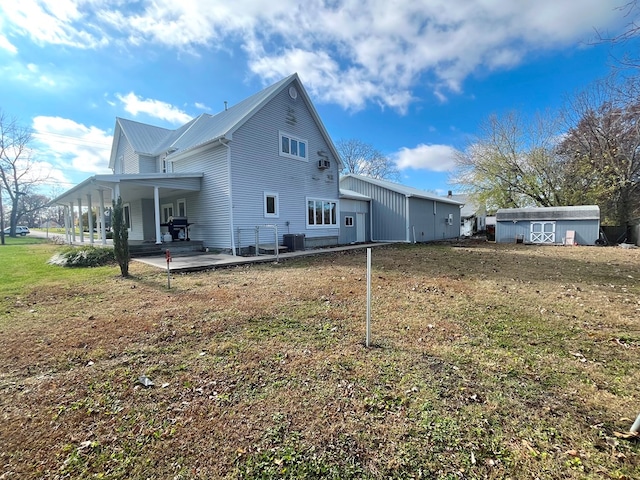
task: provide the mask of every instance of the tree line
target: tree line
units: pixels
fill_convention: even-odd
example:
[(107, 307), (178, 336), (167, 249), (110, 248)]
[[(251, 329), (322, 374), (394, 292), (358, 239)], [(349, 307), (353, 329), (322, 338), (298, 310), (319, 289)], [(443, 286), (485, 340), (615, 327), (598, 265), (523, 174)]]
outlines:
[(456, 159), (457, 165), (453, 181), (492, 211), (498, 208), (546, 207), (595, 204), (600, 206), (603, 224), (626, 225), (640, 217), (640, 77), (635, 76), (622, 79), (614, 76), (596, 83), (569, 100), (560, 113), (540, 113), (531, 118), (515, 111), (500, 115), (491, 115), (481, 124), (478, 135)]

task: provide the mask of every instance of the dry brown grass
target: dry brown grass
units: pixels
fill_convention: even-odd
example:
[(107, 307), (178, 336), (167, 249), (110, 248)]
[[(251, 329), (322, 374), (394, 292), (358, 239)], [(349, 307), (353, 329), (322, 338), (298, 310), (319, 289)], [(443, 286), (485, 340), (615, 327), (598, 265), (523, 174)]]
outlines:
[[(545, 478), (637, 478), (640, 474), (639, 443), (615, 437), (615, 432), (628, 430), (640, 409), (637, 373), (640, 348), (640, 251), (614, 248), (579, 247), (572, 248), (470, 243), (458, 245), (404, 245), (374, 249), (372, 348), (363, 346), (366, 280), (364, 251), (330, 254), (269, 265), (248, 266), (175, 276), (168, 292), (165, 274), (133, 262), (130, 280), (113, 276), (95, 283), (34, 285), (20, 295), (3, 298), (0, 325), (0, 478)], [(143, 374), (156, 384), (148, 389), (135, 382)]]

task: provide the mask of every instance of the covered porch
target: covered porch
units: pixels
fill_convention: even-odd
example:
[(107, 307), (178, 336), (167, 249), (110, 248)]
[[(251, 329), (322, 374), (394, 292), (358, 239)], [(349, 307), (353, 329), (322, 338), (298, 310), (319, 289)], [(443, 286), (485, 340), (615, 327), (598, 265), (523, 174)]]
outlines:
[[(124, 217), (129, 233), (130, 240), (137, 242), (154, 242), (157, 246), (163, 243), (162, 225), (167, 223), (168, 217), (181, 213), (186, 217), (186, 199), (179, 207), (183, 208), (182, 212), (175, 212), (170, 208), (161, 209), (165, 199), (190, 196), (201, 190), (202, 173), (163, 173), (161, 174), (140, 174), (96, 175), (91, 177), (54, 199), (51, 203), (65, 207), (65, 228), (68, 243), (107, 244), (107, 225), (111, 225), (107, 213), (108, 209), (119, 196), (122, 200), (124, 208)], [(96, 221), (92, 213), (95, 209)], [(75, 231), (79, 226), (79, 234)], [(86, 223), (84, 216), (87, 211)]]

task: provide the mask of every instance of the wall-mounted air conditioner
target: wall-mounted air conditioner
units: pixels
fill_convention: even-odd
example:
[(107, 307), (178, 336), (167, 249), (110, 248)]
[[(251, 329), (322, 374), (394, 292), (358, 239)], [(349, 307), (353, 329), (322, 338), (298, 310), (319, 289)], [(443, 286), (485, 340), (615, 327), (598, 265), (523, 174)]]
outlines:
[(330, 160), (325, 159), (322, 159), (318, 160), (318, 168), (321, 169), (326, 169), (330, 168)]

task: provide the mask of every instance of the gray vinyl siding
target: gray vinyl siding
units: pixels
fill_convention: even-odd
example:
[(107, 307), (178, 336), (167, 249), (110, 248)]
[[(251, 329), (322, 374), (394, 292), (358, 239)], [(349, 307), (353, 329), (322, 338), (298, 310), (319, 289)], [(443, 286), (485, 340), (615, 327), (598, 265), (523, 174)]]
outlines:
[[(599, 236), (599, 220), (556, 220), (555, 223), (555, 243), (561, 244), (566, 236), (566, 233), (569, 229), (575, 231), (575, 242), (581, 245), (594, 245)], [(496, 242), (501, 243), (514, 243), (517, 237), (523, 238), (525, 242), (531, 242), (531, 222), (549, 222), (554, 220), (526, 220), (514, 221), (496, 221)]]
[(152, 157), (140, 155), (139, 158), (139, 170), (137, 173), (143, 174), (152, 173), (158, 173), (158, 162), (157, 157)]
[(133, 148), (127, 140), (125, 136), (122, 136), (118, 145), (114, 173), (137, 173), (137, 156), (134, 152)]
[(342, 187), (346, 189), (352, 190), (371, 198), (371, 221), (373, 229), (371, 235), (373, 241), (407, 241), (406, 212), (406, 196), (379, 186), (368, 183), (355, 178), (348, 177), (343, 180)]
[(144, 228), (142, 218), (142, 199), (136, 199), (129, 202), (123, 202), (124, 204), (128, 204), (130, 207), (130, 219), (131, 227), (128, 233), (128, 239), (133, 240), (139, 241), (146, 240), (144, 236)]
[[(285, 89), (252, 117), (234, 133), (231, 143), (232, 167), (232, 187), (235, 233), (242, 230), (241, 247), (256, 243), (251, 233), (259, 225), (277, 225), (280, 243), (284, 234), (304, 234), (308, 245), (337, 244), (339, 233), (339, 225), (327, 227), (307, 226), (307, 198), (335, 201), (338, 205), (338, 220), (340, 208), (339, 204), (338, 165), (300, 94), (296, 100), (292, 100)], [(307, 161), (280, 156), (280, 131), (307, 141)], [(278, 194), (279, 214), (277, 218), (264, 216), (264, 195), (266, 191)], [(318, 169), (317, 162), (320, 149), (328, 153), (331, 166), (325, 170)], [(274, 242), (272, 230), (263, 228), (260, 241), (270, 243)]]
[(227, 159), (227, 147), (217, 145), (196, 153), (188, 158), (174, 163), (173, 168), (174, 173), (204, 172), (200, 192), (185, 192), (172, 197), (163, 198), (160, 204), (172, 202), (177, 209), (176, 200), (186, 198), (188, 220), (194, 224), (190, 227), (190, 239), (202, 241), (205, 247), (230, 250), (231, 246), (229, 197), (230, 199)]
[(154, 200), (153, 198), (144, 198), (141, 200), (142, 220), (141, 218), (143, 236), (145, 240), (154, 241), (156, 240), (155, 223)]

